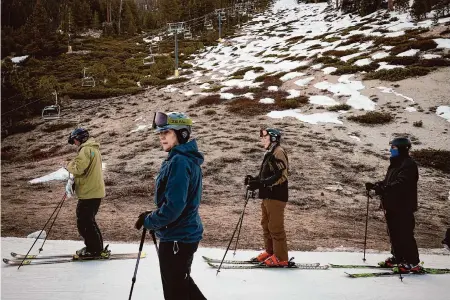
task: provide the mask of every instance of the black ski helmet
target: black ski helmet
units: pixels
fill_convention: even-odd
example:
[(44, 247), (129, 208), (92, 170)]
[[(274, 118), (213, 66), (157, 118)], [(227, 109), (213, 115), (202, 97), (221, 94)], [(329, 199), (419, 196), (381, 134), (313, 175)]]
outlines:
[(260, 137), (264, 136), (263, 135), (263, 131), (266, 131), (270, 138), (271, 143), (275, 142), (280, 143), (281, 139), (281, 132), (277, 129), (271, 128), (267, 128), (265, 129), (261, 129), (260, 132)]
[(411, 147), (411, 141), (406, 137), (397, 137), (399, 138), (394, 138), (390, 143), (391, 146), (396, 146), (398, 149), (400, 154), (403, 155), (408, 153)]
[(77, 128), (71, 132), (68, 139), (68, 143), (72, 145), (74, 144), (74, 140), (76, 139), (77, 140), (82, 144), (82, 143), (86, 142), (89, 137), (89, 133), (86, 129), (82, 128)]

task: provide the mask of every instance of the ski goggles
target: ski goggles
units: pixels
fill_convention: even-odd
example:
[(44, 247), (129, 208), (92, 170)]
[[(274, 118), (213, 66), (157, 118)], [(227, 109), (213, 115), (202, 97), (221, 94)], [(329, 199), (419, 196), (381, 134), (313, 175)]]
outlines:
[(155, 112), (152, 125), (152, 129), (156, 129), (162, 127), (169, 126), (167, 125), (182, 126), (191, 126), (192, 124), (192, 120), (188, 118), (181, 118), (177, 119), (171, 118), (166, 114), (161, 112)]

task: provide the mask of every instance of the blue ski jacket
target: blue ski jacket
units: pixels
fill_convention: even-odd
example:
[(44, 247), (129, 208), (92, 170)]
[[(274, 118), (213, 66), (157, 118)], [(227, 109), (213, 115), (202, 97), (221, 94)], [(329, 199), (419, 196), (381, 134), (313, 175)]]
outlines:
[(144, 227), (154, 231), (161, 242), (170, 242), (174, 241), (186, 243), (191, 243), (198, 242), (202, 239), (203, 227), (198, 211), (201, 199), (202, 191), (202, 176), (201, 165), (204, 160), (203, 156), (198, 150), (197, 144), (194, 139), (184, 144), (177, 145), (171, 149), (166, 160), (162, 164), (160, 171), (156, 179), (154, 199), (157, 209), (145, 218)]

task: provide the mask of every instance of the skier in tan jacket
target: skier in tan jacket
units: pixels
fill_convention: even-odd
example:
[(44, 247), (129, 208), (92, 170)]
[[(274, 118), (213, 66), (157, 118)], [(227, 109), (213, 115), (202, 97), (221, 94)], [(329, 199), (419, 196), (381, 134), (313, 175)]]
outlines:
[(76, 255), (81, 258), (101, 257), (106, 258), (109, 256), (109, 251), (103, 249), (103, 239), (99, 228), (96, 222), (95, 217), (99, 209), (102, 200), (105, 196), (105, 187), (102, 169), (102, 160), (99, 148), (100, 146), (92, 137), (90, 138), (87, 130), (83, 128), (76, 128), (69, 136), (68, 143), (74, 145), (78, 146), (78, 152), (76, 157), (67, 165), (66, 169), (73, 175), (73, 180), (71, 177), (66, 188), (66, 192), (69, 197), (73, 192), (73, 184), (78, 200), (76, 212), (77, 218), (77, 227), (80, 234), (83, 238), (86, 246), (81, 249), (76, 251)]

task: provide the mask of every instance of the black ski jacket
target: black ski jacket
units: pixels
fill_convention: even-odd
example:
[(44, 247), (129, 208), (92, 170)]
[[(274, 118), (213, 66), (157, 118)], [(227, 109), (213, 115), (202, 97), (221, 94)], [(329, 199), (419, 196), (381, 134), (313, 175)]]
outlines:
[(388, 211), (404, 213), (413, 212), (417, 211), (418, 206), (417, 185), (419, 177), (417, 164), (409, 155), (392, 158), (384, 180), (378, 183), (381, 187), (381, 194), (380, 192), (382, 208)]

